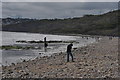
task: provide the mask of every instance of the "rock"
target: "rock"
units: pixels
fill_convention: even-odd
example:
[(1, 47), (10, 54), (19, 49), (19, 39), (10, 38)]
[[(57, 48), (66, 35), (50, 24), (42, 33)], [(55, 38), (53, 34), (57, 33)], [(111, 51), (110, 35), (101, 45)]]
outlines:
[(75, 50), (78, 48), (73, 48)]
[(24, 75), (27, 76), (25, 75), (29, 75), (29, 73), (25, 73)]
[(15, 63), (10, 63), (14, 66), (15, 66)]
[(9, 74), (13, 73), (13, 71), (11, 70), (9, 70), (8, 73)]
[(88, 54), (88, 52), (87, 51), (83, 51), (83, 54)]
[(105, 76), (105, 79), (109, 79), (113, 77), (107, 76)]
[(23, 62), (26, 62), (26, 60), (23, 60)]
[(88, 66), (88, 64), (83, 65), (86, 66)]

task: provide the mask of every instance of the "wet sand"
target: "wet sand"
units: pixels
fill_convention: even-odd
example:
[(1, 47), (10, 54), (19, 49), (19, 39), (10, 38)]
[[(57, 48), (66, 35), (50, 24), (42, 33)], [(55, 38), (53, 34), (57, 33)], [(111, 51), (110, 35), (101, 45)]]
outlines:
[(49, 57), (43, 57), (37, 58), (34, 60), (25, 61), (20, 63), (9, 65), (11, 66), (3, 66), (2, 69), (3, 69), (2, 73), (2, 77), (5, 78), (103, 78), (108, 77), (117, 78), (118, 76), (118, 38), (114, 37), (112, 40), (107, 37), (102, 37), (102, 39), (101, 40), (97, 42), (84, 47), (77, 48), (73, 50), (74, 60), (76, 62), (66, 62), (66, 53), (63, 53), (55, 54)]

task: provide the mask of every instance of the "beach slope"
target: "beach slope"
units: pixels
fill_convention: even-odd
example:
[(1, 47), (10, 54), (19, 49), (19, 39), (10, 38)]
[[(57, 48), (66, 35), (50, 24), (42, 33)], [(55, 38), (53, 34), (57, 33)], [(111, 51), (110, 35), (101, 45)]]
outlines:
[(35, 60), (25, 61), (20, 63), (9, 65), (11, 66), (3, 66), (2, 77), (5, 78), (101, 78), (110, 77), (114, 78), (118, 77), (118, 38), (115, 37), (111, 39), (108, 38), (110, 37), (102, 37), (102, 39), (101, 40), (97, 42), (84, 47), (78, 48), (73, 50), (73, 53), (75, 62), (66, 62), (66, 53), (63, 53), (55, 54), (49, 57), (45, 57), (37, 58)]

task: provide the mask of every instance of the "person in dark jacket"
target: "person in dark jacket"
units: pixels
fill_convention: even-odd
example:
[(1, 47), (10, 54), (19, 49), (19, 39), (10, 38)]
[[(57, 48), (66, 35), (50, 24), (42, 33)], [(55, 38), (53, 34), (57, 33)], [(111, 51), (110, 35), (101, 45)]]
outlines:
[(69, 54), (71, 56), (72, 60), (72, 62), (74, 62), (72, 52), (71, 54), (71, 50), (73, 45), (72, 43), (68, 45), (67, 48), (67, 62), (69, 62)]
[(47, 51), (47, 47), (48, 45), (46, 40), (46, 36), (44, 39), (44, 47), (45, 53)]

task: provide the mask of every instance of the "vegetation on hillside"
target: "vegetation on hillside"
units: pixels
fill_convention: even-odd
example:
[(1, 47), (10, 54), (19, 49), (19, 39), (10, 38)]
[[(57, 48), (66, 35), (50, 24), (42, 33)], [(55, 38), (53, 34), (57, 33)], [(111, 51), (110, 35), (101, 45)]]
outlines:
[[(61, 41), (51, 40), (53, 41), (49, 40), (51, 41), (45, 41), (48, 43), (74, 43), (72, 42), (76, 43), (80, 43), (78, 42), (73, 40), (69, 41)], [(41, 41), (33, 41), (35, 40), (31, 41), (20, 40), (15, 42), (22, 43), (44, 43), (44, 41), (39, 40)]]
[(54, 34), (81, 34), (98, 35), (111, 35), (118, 36), (118, 28), (119, 24), (118, 17), (120, 15), (118, 15), (120, 11), (118, 10), (110, 12), (104, 14), (98, 15), (85, 15), (82, 17), (73, 18), (63, 19), (51, 19), (35, 20), (31, 20), (29, 21), (16, 24), (4, 25), (3, 25), (2, 29), (3, 31), (7, 31), (24, 32), (41, 33)]

